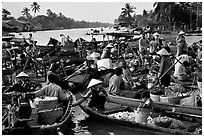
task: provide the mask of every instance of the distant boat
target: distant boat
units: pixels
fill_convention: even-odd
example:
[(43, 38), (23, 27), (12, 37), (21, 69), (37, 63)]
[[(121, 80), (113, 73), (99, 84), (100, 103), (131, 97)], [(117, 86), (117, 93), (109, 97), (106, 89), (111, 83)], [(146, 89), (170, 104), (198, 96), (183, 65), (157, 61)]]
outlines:
[(86, 33), (86, 35), (100, 35), (100, 30), (95, 29), (91, 29), (91, 31)]
[(186, 34), (184, 35), (189, 36), (202, 36), (202, 30), (197, 30), (193, 31), (189, 31), (185, 32)]

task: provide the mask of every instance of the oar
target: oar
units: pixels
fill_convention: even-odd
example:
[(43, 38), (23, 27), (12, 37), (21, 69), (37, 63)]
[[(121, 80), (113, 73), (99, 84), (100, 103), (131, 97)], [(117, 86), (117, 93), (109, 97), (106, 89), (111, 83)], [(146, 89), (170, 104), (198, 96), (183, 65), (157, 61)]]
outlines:
[(84, 64), (83, 64), (81, 65), (80, 65), (74, 73), (68, 76), (65, 80), (67, 80), (71, 77), (73, 76), (81, 70), (84, 66)]

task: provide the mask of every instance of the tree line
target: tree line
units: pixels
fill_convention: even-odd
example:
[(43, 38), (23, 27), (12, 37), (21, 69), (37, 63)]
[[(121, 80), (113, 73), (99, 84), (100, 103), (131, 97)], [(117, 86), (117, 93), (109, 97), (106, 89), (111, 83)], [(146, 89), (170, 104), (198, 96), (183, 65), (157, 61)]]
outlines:
[[(61, 12), (58, 14), (57, 14), (49, 9), (47, 9), (47, 11), (46, 15), (40, 15), (36, 16), (36, 15), (40, 10), (40, 6), (37, 2), (33, 2), (31, 5), (31, 9), (30, 9), (27, 7), (23, 8), (23, 9), (21, 12), (22, 14), (23, 15), (16, 19), (19, 20), (31, 23), (33, 26), (33, 30), (53, 30), (62, 29), (81, 28), (86, 28), (105, 27), (109, 27), (113, 25), (114, 24), (107, 23), (95, 22), (81, 21), (77, 21), (72, 18), (64, 16)], [(7, 10), (3, 8), (2, 11), (2, 19), (5, 20), (15, 20), (15, 18), (11, 16), (11, 13)], [(30, 11), (33, 11), (33, 17), (30, 12)]]
[(133, 27), (145, 27), (149, 26), (150, 27), (154, 27), (156, 26), (165, 29), (172, 30), (176, 29), (191, 30), (196, 30), (198, 26), (200, 29), (202, 26), (202, 2), (155, 2), (153, 5), (153, 10), (148, 11), (144, 9), (142, 15), (137, 15), (135, 12), (136, 7), (133, 6), (129, 3), (125, 3), (124, 7), (120, 10), (122, 10), (117, 20), (118, 21), (123, 23), (123, 25)]

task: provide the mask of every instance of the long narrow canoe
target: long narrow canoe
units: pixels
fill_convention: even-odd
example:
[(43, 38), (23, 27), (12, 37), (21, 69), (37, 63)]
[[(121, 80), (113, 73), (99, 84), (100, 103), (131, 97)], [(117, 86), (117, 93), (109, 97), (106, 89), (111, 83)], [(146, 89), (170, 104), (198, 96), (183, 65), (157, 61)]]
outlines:
[[(125, 106), (120, 106), (120, 107), (108, 110), (107, 109), (103, 110), (96, 110), (89, 107), (85, 105), (80, 105), (80, 108), (92, 118), (99, 121), (104, 122), (108, 124), (116, 124), (125, 128), (130, 128), (134, 130), (135, 130), (136, 133), (138, 133), (138, 131), (145, 132), (143, 133), (148, 133), (148, 135), (184, 135), (195, 134), (191, 132), (186, 132), (189, 130), (183, 130), (173, 129), (161, 127), (154, 125), (153, 125), (146, 123), (147, 124), (141, 123), (137, 123), (133, 121), (128, 121), (123, 119), (119, 119), (107, 116), (110, 114), (116, 113), (119, 112), (129, 111), (128, 108), (123, 107)], [(189, 124), (188, 126), (190, 126)]]
[[(155, 102), (155, 107), (162, 110), (175, 112), (187, 114), (193, 115), (202, 116), (202, 107), (195, 107), (185, 106), (174, 104), (170, 104), (159, 102)], [(109, 94), (106, 99), (107, 99), (108, 102), (116, 103), (119, 104), (132, 107), (137, 107), (141, 104), (139, 103), (143, 103), (145, 102), (139, 99), (130, 98), (119, 96), (114, 96)]]

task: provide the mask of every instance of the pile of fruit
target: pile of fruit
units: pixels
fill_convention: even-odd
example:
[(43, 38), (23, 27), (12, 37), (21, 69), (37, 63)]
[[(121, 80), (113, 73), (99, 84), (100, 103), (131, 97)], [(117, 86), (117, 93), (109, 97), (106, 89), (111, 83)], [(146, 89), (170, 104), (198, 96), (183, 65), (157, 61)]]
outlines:
[(123, 111), (125, 112), (120, 112), (108, 115), (108, 117), (116, 119), (128, 121), (133, 122), (135, 122), (135, 116), (134, 112)]

